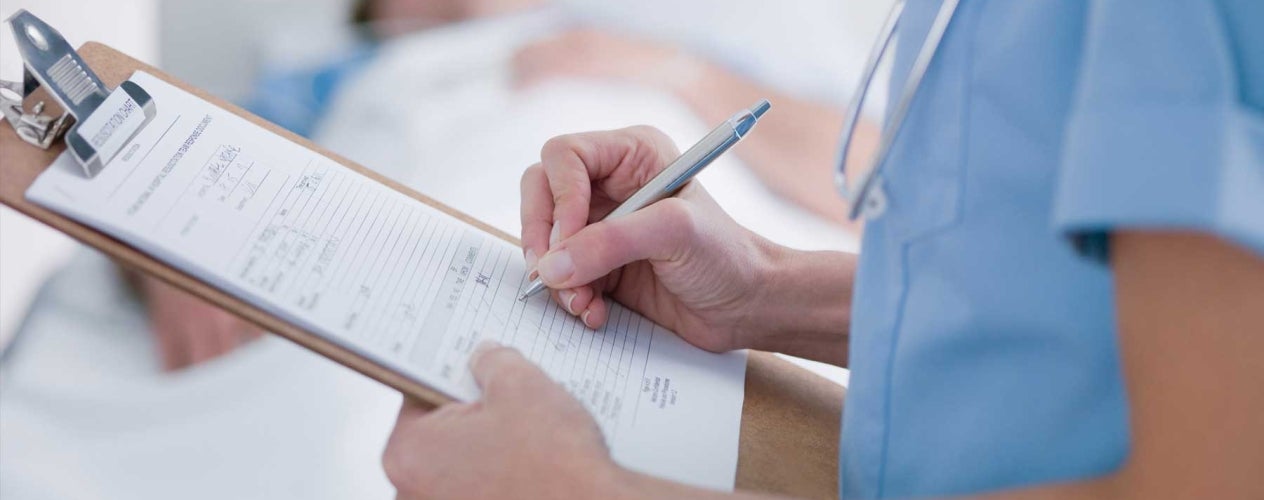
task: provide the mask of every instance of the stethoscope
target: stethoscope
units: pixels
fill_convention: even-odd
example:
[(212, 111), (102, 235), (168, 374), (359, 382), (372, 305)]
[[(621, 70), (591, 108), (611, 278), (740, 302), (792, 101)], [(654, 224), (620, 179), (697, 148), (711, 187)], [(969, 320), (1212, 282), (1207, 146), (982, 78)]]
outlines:
[(842, 143), (837, 165), (835, 182), (840, 193), (848, 205), (848, 218), (853, 221), (862, 216), (869, 220), (884, 213), (887, 204), (885, 191), (882, 185), (882, 169), (892, 144), (899, 132), (928, 67), (936, 53), (960, 0), (944, 0), (915, 61), (898, 100), (881, 132), (879, 148), (860, 175), (858, 184), (854, 187), (846, 180), (845, 171), (848, 154), (867, 94), (884, 55), (890, 47), (905, 6), (906, 0), (897, 0), (887, 17), (877, 40), (869, 55), (859, 87), (852, 98), (842, 135)]

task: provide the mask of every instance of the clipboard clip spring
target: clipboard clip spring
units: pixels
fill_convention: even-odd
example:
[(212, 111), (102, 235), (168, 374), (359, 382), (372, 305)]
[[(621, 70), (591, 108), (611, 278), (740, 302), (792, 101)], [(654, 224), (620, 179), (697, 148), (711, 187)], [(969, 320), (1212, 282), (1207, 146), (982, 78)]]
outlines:
[[(29, 94), (24, 92), (23, 83), (0, 79), (0, 105), (3, 109), (3, 116), (15, 130), (19, 138), (32, 145), (45, 149), (50, 148), (54, 140), (61, 136), (72, 122), (70, 113), (66, 112), (57, 118), (42, 114), (46, 104), (42, 101), (35, 104), (31, 112), (27, 112), (24, 107), (24, 100)], [(12, 99), (10, 95), (18, 97)]]

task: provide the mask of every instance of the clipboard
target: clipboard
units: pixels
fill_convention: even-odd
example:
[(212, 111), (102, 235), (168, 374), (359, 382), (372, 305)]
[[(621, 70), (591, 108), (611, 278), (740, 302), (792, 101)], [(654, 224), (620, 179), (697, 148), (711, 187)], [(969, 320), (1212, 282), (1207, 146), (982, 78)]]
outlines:
[[(85, 134), (74, 134), (94, 110), (110, 93), (105, 89), (120, 86), (136, 71), (144, 71), (399, 192), (517, 245), (516, 238), (318, 146), (235, 106), (182, 82), (154, 68), (100, 43), (88, 42), (75, 51), (66, 46), (94, 79), (71, 89), (55, 81), (40, 81), (31, 74), (33, 64), (44, 64), (44, 70), (65, 62), (27, 60), (28, 71), (24, 83), (3, 83), (16, 100), (6, 96), (3, 105), (7, 126), (0, 126), (0, 202), (111, 257), (118, 264), (151, 275), (235, 314), (260, 327), (432, 406), (449, 401), (449, 398), (316, 335), (290, 324), (228, 293), (221, 291), (108, 235), (28, 201), (25, 192), (42, 172), (68, 147), (91, 176), (109, 161), (107, 148), (83, 149), (75, 140)], [(736, 483), (738, 489), (813, 498), (838, 498), (838, 445), (844, 388), (768, 353), (751, 352), (748, 361)], [(124, 89), (138, 104), (143, 117), (145, 96), (142, 89)], [(106, 94), (98, 96), (84, 93), (100, 89)], [(63, 112), (58, 119), (45, 113)]]

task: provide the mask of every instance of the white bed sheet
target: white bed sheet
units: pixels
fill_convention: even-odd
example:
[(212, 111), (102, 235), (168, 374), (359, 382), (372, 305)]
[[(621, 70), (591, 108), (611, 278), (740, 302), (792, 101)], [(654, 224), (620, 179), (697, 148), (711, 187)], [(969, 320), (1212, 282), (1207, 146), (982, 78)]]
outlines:
[(173, 375), (161, 373), (141, 306), (123, 286), (113, 265), (100, 255), (83, 250), (41, 290), (0, 376), (0, 499), (257, 499), (298, 498), (313, 499), (388, 498), (394, 493), (380, 468), (380, 455), (401, 399), (394, 391), (276, 337), (266, 337), (227, 355)]
[[(425, 33), (393, 42), (339, 95), (315, 136), (318, 143), (513, 234), (519, 234), (519, 180), (524, 169), (539, 160), (540, 147), (551, 137), (566, 133), (650, 124), (668, 133), (683, 150), (716, 125), (699, 121), (684, 104), (667, 94), (633, 86), (591, 81), (559, 81), (523, 91), (512, 87), (509, 60), (517, 47), (557, 25), (556, 10), (477, 24), (467, 29)], [(731, 151), (698, 177), (717, 201), (740, 223), (780, 243), (802, 249), (856, 250), (856, 236), (770, 192)], [(788, 165), (786, 175), (796, 175)], [(778, 113), (775, 101), (770, 113)]]

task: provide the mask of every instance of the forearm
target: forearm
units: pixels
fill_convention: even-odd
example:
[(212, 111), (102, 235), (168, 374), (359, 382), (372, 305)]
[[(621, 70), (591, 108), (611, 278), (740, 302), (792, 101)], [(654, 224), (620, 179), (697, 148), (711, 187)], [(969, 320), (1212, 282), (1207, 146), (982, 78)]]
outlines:
[(845, 367), (847, 363), (851, 302), (857, 258), (855, 254), (830, 251), (802, 251), (785, 248), (769, 243), (765, 251), (765, 262), (759, 298), (752, 313), (756, 327), (750, 330), (749, 337), (741, 340), (743, 347), (792, 355)]
[[(735, 151), (771, 189), (822, 216), (840, 223), (847, 223), (844, 203), (835, 191), (833, 182), (838, 139), (844, 119), (842, 110), (830, 105), (797, 98), (754, 83), (721, 67), (699, 59), (684, 59), (693, 70), (684, 72), (688, 75), (671, 86), (673, 92), (707, 123), (718, 122), (729, 118), (735, 110), (748, 106), (762, 98), (768, 98), (774, 105), (773, 111), (760, 120), (760, 132), (747, 137)], [(868, 123), (863, 123), (858, 136), (858, 154), (865, 154), (877, 140)]]
[(1212, 498), (1264, 498), (1264, 484), (1258, 471), (1264, 470), (1264, 392), (1259, 388), (1264, 372), (1257, 354), (1264, 351), (1264, 311), (1259, 307), (1264, 296), (1264, 258), (1245, 248), (1203, 233), (1120, 230), (1111, 235), (1111, 267), (1116, 295), (1118, 350), (1127, 391), (1130, 449), (1126, 462), (1111, 474), (1080, 482), (1047, 485), (977, 497), (981, 500)]

